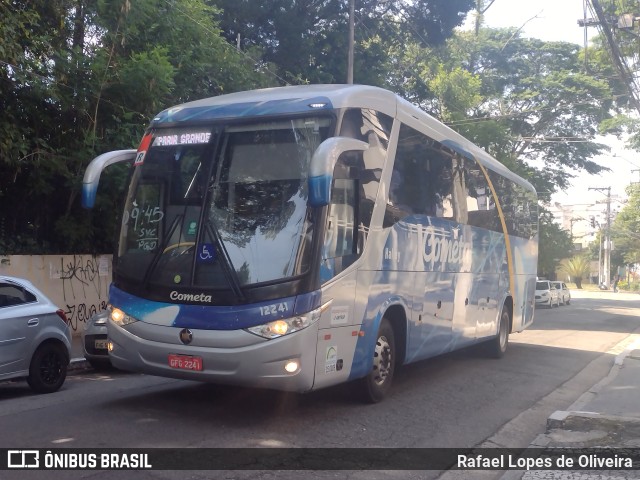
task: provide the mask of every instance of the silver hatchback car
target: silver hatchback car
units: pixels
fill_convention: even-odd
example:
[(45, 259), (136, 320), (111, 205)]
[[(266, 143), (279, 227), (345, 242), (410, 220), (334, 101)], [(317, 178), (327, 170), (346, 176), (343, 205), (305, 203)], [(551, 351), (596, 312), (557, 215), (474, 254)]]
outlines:
[(107, 369), (111, 367), (108, 352), (107, 322), (109, 311), (104, 310), (93, 315), (86, 323), (82, 333), (82, 341), (84, 356), (93, 368), (97, 370)]
[(58, 390), (65, 381), (70, 358), (71, 340), (71, 329), (65, 313), (52, 302), (28, 280), (15, 277), (0, 276), (0, 381), (19, 378), (25, 378), (32, 389), (39, 393), (50, 393)]

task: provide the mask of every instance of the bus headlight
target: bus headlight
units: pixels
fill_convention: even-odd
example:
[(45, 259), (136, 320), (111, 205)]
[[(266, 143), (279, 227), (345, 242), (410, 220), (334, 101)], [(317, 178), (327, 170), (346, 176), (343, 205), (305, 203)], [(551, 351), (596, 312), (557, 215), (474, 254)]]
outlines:
[(254, 334), (268, 339), (272, 339), (296, 332), (306, 328), (317, 321), (328, 304), (328, 303), (320, 307), (305, 314), (299, 316), (283, 319), (276, 320), (268, 323), (247, 328), (246, 330)]
[(130, 316), (126, 314), (120, 309), (114, 307), (111, 311), (110, 316), (113, 322), (122, 327), (138, 321), (135, 317)]

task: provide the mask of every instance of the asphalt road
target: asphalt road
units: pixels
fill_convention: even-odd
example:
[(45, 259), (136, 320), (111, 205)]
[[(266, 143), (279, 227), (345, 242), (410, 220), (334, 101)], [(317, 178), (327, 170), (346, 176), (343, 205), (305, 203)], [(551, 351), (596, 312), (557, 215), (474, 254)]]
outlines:
[[(361, 405), (347, 385), (303, 395), (209, 385), (119, 372), (101, 373), (90, 371), (69, 377), (62, 390), (52, 395), (33, 395), (24, 382), (0, 384), (0, 448), (209, 447), (458, 447), (491, 446), (524, 447), (545, 428), (545, 420), (553, 411), (564, 409), (607, 373), (615, 355), (634, 331), (640, 331), (640, 295), (573, 292), (572, 305), (551, 309), (537, 308), (534, 325), (525, 332), (511, 336), (509, 350), (502, 360), (487, 359), (478, 349), (472, 348), (405, 367), (398, 371), (391, 396), (378, 405)], [(412, 478), (438, 478), (442, 472), (432, 471), (239, 471), (51, 472), (0, 472), (0, 479), (133, 478), (165, 479), (204, 478), (336, 478), (343, 479)], [(499, 472), (486, 472), (482, 478), (499, 478)], [(454, 478), (478, 478), (459, 474)]]

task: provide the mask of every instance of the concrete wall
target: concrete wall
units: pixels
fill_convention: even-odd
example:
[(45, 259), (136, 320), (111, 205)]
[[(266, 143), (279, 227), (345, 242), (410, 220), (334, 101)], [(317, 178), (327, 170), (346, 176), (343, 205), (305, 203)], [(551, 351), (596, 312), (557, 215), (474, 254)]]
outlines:
[(55, 303), (64, 310), (71, 323), (74, 334), (80, 334), (86, 321), (96, 312), (105, 309), (108, 301), (108, 289), (112, 279), (112, 255), (49, 255), (43, 256), (14, 255), (10, 256), (0, 256), (0, 275), (7, 275), (25, 278), (30, 281)]

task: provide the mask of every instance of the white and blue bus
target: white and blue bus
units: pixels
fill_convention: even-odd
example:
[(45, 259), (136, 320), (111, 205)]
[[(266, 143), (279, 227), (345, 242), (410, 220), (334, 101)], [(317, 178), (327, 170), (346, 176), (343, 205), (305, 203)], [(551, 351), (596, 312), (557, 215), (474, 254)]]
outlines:
[(92, 207), (102, 169), (115, 162), (132, 162), (110, 290), (109, 353), (113, 365), (122, 369), (175, 378), (304, 392), (356, 380), (366, 401), (380, 401), (389, 390), (396, 367), (484, 341), (493, 357), (504, 355), (510, 333), (521, 331), (533, 322), (538, 230), (537, 196), (533, 187), (465, 138), (391, 92), (376, 87), (353, 85), (308, 85), (241, 92), (188, 103), (165, 110), (153, 119), (138, 149), (109, 152), (94, 159), (84, 174), (83, 205)]

